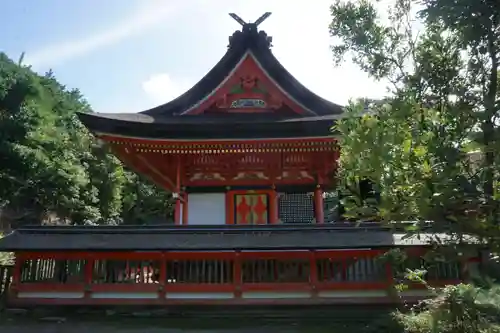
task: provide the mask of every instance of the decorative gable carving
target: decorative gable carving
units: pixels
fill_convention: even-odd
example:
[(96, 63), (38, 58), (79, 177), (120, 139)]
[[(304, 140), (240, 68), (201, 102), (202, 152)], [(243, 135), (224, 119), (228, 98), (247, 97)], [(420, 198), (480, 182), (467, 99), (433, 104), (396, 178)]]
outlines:
[(260, 81), (258, 76), (254, 74), (248, 74), (239, 78), (239, 82), (231, 87), (228, 93), (222, 95), (222, 97), (216, 102), (216, 106), (229, 112), (270, 112), (281, 107), (283, 103), (282, 100), (269, 93), (264, 84)]
[(203, 113), (209, 108), (210, 112), (247, 113), (267, 113), (276, 112), (285, 105), (294, 112), (302, 115), (305, 111), (293, 101), (269, 78), (267, 74), (260, 66), (251, 54), (247, 54), (223, 85), (216, 90), (204, 101), (188, 112), (190, 114), (199, 114)]

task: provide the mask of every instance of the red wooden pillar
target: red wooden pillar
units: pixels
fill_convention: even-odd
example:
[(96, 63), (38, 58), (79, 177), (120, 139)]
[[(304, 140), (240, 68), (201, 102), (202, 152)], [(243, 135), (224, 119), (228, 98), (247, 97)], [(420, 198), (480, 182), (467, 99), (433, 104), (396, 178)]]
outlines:
[(234, 192), (230, 190), (230, 187), (226, 187), (227, 191), (225, 196), (226, 214), (226, 224), (235, 224), (235, 194)]
[(175, 225), (180, 225), (181, 221), (181, 211), (182, 209), (181, 202), (180, 198), (176, 198), (174, 212), (174, 219)]
[(270, 192), (269, 197), (269, 224), (276, 224), (279, 222), (278, 209), (278, 194), (274, 188), (273, 186), (273, 190)]
[(182, 223), (183, 225), (187, 225), (188, 223), (188, 195), (185, 191), (182, 195)]
[(315, 214), (316, 223), (321, 224), (325, 223), (324, 222), (324, 213), (323, 196), (323, 192), (320, 185), (317, 185), (317, 186), (314, 192), (314, 196)]
[(15, 253), (15, 260), (12, 275), (12, 282), (10, 286), (12, 294), (13, 297), (17, 297), (17, 292), (21, 279), (22, 267), (25, 260), (25, 258), (18, 253)]
[(180, 192), (181, 186), (181, 177), (180, 173), (181, 165), (180, 157), (178, 155), (177, 158), (176, 178), (175, 191), (175, 197), (176, 203), (175, 201), (174, 221), (177, 226), (181, 223), (181, 196)]

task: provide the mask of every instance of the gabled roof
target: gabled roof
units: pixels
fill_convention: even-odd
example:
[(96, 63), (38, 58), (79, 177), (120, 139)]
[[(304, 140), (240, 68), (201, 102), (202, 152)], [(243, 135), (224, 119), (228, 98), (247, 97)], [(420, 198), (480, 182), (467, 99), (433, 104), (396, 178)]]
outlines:
[(270, 39), (265, 32), (243, 28), (242, 31), (237, 31), (231, 36), (227, 52), (217, 64), (196, 84), (182, 95), (170, 102), (142, 112), (142, 113), (153, 116), (161, 116), (185, 114), (195, 105), (215, 92), (241, 63), (250, 56), (267, 75), (283, 92), (300, 105), (311, 115), (315, 116), (338, 114), (342, 114), (342, 107), (324, 99), (311, 91), (303, 85), (284, 68), (271, 51)]
[[(222, 58), (203, 78), (184, 94), (168, 103), (135, 114), (125, 113), (113, 113), (79, 114), (80, 119), (92, 132), (138, 137), (180, 139), (192, 139), (219, 136), (223, 138), (232, 138), (235, 133), (234, 127), (243, 130), (239, 134), (239, 138), (248, 138), (245, 132), (257, 137), (274, 138), (276, 133), (286, 133), (292, 137), (329, 135), (331, 125), (342, 113), (342, 107), (326, 100), (313, 93), (294, 78), (280, 63), (271, 51), (271, 38), (263, 31), (258, 31), (256, 23), (248, 24), (244, 23), (242, 29), (233, 33), (229, 40), (228, 50)], [(220, 95), (225, 91), (225, 96), (230, 94), (228, 85), (245, 79), (237, 76), (250, 73), (257, 73), (264, 85), (264, 90), (270, 102), (265, 104), (264, 111), (273, 105), (272, 111), (258, 115), (238, 114), (227, 112), (221, 114)], [(211, 126), (218, 123), (221, 126)]]

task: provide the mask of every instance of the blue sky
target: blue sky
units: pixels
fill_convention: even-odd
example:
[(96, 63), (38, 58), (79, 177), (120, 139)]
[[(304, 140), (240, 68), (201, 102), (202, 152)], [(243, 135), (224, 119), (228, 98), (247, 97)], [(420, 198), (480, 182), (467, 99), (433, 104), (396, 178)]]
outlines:
[(339, 68), (334, 68), (329, 47), (331, 40), (328, 33), (330, 0), (251, 0), (70, 0), (50, 0), (36, 1), (2, 0), (2, 20), (3, 28), (0, 32), (1, 50), (17, 60), (22, 52), (26, 52), (25, 62), (41, 73), (51, 68), (59, 80), (68, 87), (80, 89), (97, 112), (138, 112), (173, 99), (198, 81), (224, 54), (228, 41), (228, 36), (240, 26), (228, 16), (228, 12), (235, 12), (247, 21), (253, 21), (266, 11), (274, 13), (261, 26), (273, 39), (273, 52), (286, 68), (307, 87), (328, 100), (342, 104), (355, 97), (379, 97), (385, 94), (385, 85), (371, 80), (348, 61)]

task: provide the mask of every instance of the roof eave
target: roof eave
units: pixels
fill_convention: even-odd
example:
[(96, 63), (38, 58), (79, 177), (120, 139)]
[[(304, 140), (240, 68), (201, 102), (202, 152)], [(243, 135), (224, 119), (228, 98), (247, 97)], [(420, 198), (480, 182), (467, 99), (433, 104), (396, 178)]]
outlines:
[(327, 119), (312, 121), (269, 122), (249, 123), (214, 123), (207, 127), (207, 124), (194, 122), (193, 123), (173, 124), (156, 122), (150, 123), (146, 123), (126, 121), (119, 119), (102, 118), (97, 115), (87, 114), (79, 114), (80, 121), (95, 135), (102, 133), (107, 135), (137, 138), (160, 139), (175, 139), (206, 140), (229, 139), (233, 140), (246, 139), (260, 139), (264, 138), (273, 139), (280, 139), (294, 137), (300, 138), (307, 137), (323, 137), (333, 135), (332, 128), (334, 124), (334, 119)]

